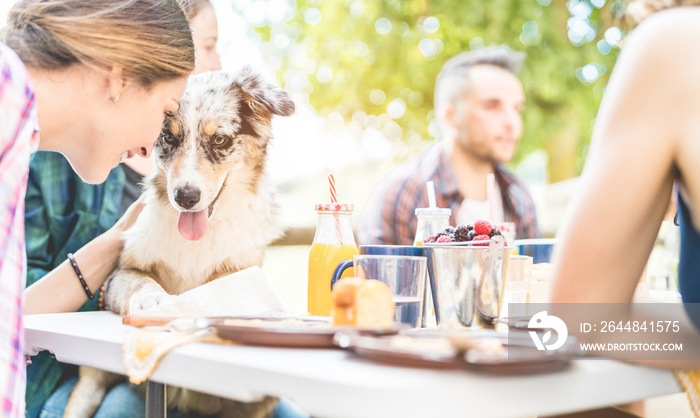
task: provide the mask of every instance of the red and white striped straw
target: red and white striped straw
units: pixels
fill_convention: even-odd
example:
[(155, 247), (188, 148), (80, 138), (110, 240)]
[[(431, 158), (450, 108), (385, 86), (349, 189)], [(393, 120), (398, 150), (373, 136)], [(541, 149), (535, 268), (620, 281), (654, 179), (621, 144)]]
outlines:
[[(335, 185), (335, 181), (334, 177), (331, 173), (328, 177), (330, 193), (331, 197), (331, 203), (337, 203), (337, 197)], [(334, 217), (336, 232), (339, 244), (343, 245), (342, 238), (342, 233), (340, 225), (340, 221), (339, 219), (337, 209), (334, 212)]]
[(330, 192), (331, 199), (331, 203), (337, 203), (337, 196), (336, 192), (334, 176), (331, 174), (328, 176)]

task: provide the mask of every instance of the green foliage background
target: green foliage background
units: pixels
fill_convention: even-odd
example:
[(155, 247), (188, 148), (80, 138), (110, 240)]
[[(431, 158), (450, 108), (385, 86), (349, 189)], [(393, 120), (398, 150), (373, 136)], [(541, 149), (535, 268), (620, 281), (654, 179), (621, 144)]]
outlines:
[[(323, 116), (336, 112), (343, 116), (346, 124), (392, 126), (395, 138), (407, 144), (408, 155), (433, 139), (433, 93), (434, 81), (445, 60), (463, 51), (496, 44), (504, 44), (528, 54), (520, 76), (524, 85), (527, 103), (524, 114), (525, 128), (515, 161), (537, 149), (543, 149), (549, 157), (549, 181), (562, 180), (579, 174), (585, 158), (594, 120), (604, 88), (619, 51), (615, 46), (606, 55), (597, 47), (608, 27), (619, 23), (622, 7), (621, 1), (584, 0), (455, 0), (299, 0), (291, 18), (279, 24), (259, 26), (255, 29), (280, 58), (277, 66), (278, 76), (285, 86), (295, 80), (314, 108)], [(573, 8), (580, 3), (592, 10), (586, 21), (595, 31), (595, 38), (575, 46), (567, 35)], [(407, 104), (404, 115), (393, 121), (387, 114), (387, 104), (399, 97)], [(581, 68), (593, 63), (603, 74), (591, 83), (581, 81)], [(420, 52), (419, 45), (422, 39), (432, 40), (437, 52), (427, 56)], [(389, 32), (381, 35), (374, 26), (382, 17), (392, 24)], [(281, 33), (293, 41), (290, 46), (274, 47), (274, 38)], [(439, 19), (439, 29), (434, 32), (422, 25), (429, 16)], [(329, 66), (333, 75), (329, 82), (318, 75), (318, 68)], [(374, 90), (381, 90), (386, 97), (383, 101), (369, 99)], [(298, 83), (300, 73), (307, 81)]]

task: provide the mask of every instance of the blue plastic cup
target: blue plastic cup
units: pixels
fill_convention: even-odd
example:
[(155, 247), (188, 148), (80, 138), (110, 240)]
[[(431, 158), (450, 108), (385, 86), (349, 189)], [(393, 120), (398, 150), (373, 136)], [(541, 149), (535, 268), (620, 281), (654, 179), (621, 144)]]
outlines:
[(525, 255), (533, 257), (533, 264), (542, 263), (547, 263), (551, 262), (551, 257), (554, 247), (559, 240), (555, 238), (547, 238), (545, 239), (529, 239), (515, 240), (514, 244), (518, 249), (520, 255)]

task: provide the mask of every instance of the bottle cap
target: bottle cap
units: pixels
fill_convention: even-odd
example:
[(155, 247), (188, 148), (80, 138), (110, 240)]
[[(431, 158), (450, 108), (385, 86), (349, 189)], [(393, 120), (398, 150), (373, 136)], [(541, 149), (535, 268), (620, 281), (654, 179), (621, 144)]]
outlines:
[(438, 207), (433, 208), (429, 207), (430, 208), (415, 208), (415, 216), (451, 216), (452, 210), (449, 208), (436, 208)]
[(315, 211), (354, 211), (354, 204), (330, 203), (324, 204), (315, 204)]

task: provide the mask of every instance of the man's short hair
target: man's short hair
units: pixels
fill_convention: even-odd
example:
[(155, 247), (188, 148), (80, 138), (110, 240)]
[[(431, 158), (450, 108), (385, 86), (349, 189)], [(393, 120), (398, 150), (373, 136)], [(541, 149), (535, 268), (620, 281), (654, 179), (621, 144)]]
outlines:
[(493, 46), (473, 51), (460, 53), (446, 61), (440, 73), (437, 77), (434, 96), (434, 102), (435, 110), (437, 110), (447, 102), (456, 103), (458, 99), (469, 85), (468, 74), (471, 68), (478, 65), (489, 65), (498, 67), (517, 75), (524, 60), (526, 55), (525, 53), (515, 51), (506, 46)]

